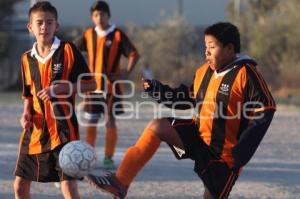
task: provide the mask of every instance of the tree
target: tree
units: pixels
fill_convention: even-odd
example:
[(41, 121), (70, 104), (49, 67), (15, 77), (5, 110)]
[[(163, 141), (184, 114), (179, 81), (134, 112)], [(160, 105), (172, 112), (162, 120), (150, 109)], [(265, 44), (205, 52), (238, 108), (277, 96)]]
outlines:
[(240, 15), (235, 14), (234, 5), (235, 1), (231, 0), (228, 6), (229, 18), (239, 27), (241, 34), (241, 39), (244, 46), (244, 51), (253, 56), (259, 63), (259, 68), (273, 88), (286, 87), (298, 87), (297, 79), (300, 77), (300, 59), (297, 54), (300, 41), (299, 35), (300, 31), (300, 27), (298, 25), (300, 19), (300, 15), (298, 14), (300, 7), (300, 2), (297, 0), (282, 1), (274, 0), (256, 0), (242, 1), (241, 10), (244, 14)]
[[(128, 31), (142, 56), (139, 63), (143, 65), (147, 62), (154, 73), (155, 78), (164, 80), (164, 82), (172, 83), (181, 82), (191, 83), (193, 77), (193, 73), (200, 62), (201, 57), (199, 47), (199, 40), (200, 36), (198, 32), (197, 28), (191, 26), (186, 23), (183, 17), (177, 14), (174, 14), (169, 18), (161, 22), (150, 27), (136, 27), (133, 25), (129, 26)], [(141, 69), (135, 71), (141, 75)]]

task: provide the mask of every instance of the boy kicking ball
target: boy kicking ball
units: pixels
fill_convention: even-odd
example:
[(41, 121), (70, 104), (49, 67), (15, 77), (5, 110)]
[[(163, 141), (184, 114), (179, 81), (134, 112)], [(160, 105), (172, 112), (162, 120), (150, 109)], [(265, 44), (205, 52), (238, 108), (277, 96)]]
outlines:
[(163, 84), (156, 80), (144, 80), (144, 89), (159, 102), (175, 109), (189, 109), (195, 107), (197, 111), (195, 117), (190, 119), (172, 118), (153, 119), (148, 123), (140, 137), (134, 145), (128, 148), (115, 174), (101, 176), (89, 175), (85, 178), (98, 189), (108, 192), (120, 199), (125, 198), (128, 190), (134, 179), (155, 153), (159, 147), (161, 142), (166, 142), (170, 147), (178, 159), (191, 159), (194, 164), (194, 170), (204, 184), (205, 189), (203, 199), (227, 199), (240, 173), (242, 168), (252, 157), (264, 136), (272, 120), (276, 107), (274, 100), (265, 82), (258, 71), (256, 62), (249, 57), (240, 55), (240, 36), (237, 27), (230, 23), (223, 22), (211, 25), (206, 29), (204, 34), (206, 63), (197, 69), (191, 86), (182, 85), (175, 89)]

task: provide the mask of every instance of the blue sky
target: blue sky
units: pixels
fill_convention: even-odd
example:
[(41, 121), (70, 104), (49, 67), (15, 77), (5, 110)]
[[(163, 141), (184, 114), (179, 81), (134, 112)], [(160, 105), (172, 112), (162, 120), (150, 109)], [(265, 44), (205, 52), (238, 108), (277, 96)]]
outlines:
[[(177, 8), (178, 0), (109, 0), (107, 1), (110, 5), (112, 15), (111, 22), (115, 23), (118, 25), (125, 25), (129, 23), (133, 23), (139, 25), (148, 25), (159, 21), (172, 14)], [(194, 25), (205, 25), (220, 21), (223, 21), (227, 19), (226, 6), (229, 0), (183, 0), (183, 12), (187, 22)], [(89, 8), (94, 1), (92, 0), (50, 0), (51, 3), (57, 7), (59, 14), (59, 21), (62, 26), (71, 25), (87, 26), (90, 25)], [(21, 6), (26, 13), (29, 6), (29, 1), (25, 1)]]

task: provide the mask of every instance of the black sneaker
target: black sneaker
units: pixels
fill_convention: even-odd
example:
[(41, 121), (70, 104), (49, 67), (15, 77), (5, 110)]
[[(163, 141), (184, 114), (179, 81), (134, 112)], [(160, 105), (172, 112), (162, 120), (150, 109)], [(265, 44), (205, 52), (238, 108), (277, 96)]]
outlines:
[(85, 176), (85, 178), (88, 182), (90, 184), (96, 188), (97, 189), (106, 192), (110, 194), (115, 198), (113, 199), (124, 199), (127, 193), (127, 187), (123, 186), (115, 176), (114, 174), (108, 174), (104, 176), (96, 176), (92, 174), (88, 174), (90, 175)]

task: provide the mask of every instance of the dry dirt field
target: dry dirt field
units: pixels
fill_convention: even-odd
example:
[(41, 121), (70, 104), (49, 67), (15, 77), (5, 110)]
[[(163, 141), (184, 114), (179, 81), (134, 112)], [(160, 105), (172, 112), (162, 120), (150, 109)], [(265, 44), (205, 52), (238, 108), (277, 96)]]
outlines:
[[(300, 198), (300, 132), (298, 127), (300, 126), (300, 108), (294, 107), (279, 106), (278, 110), (266, 136), (251, 162), (245, 168), (232, 191), (230, 198), (237, 199), (295, 199)], [(201, 198), (203, 190), (203, 185), (196, 175), (192, 170), (193, 166), (191, 161), (186, 160), (182, 161), (177, 161), (167, 146), (168, 145), (162, 144), (159, 150), (136, 179), (132, 185), (128, 193), (128, 199), (197, 199)], [(19, 119), (22, 109), (20, 100), (12, 99), (16, 97), (1, 95), (0, 104), (0, 195), (0, 199), (10, 199), (14, 198), (12, 186), (14, 178), (13, 173), (15, 165), (18, 147), (18, 141), (21, 130), (19, 123)], [(117, 163), (119, 163), (127, 147), (133, 144), (151, 117), (151, 111), (144, 109), (139, 119), (123, 120), (118, 120), (119, 132), (119, 142), (115, 158)], [(62, 198), (59, 190), (51, 183), (45, 184), (33, 183), (32, 190), (32, 199), (55, 199)], [(79, 182), (79, 187), (82, 199), (88, 199), (111, 198), (107, 195), (97, 191), (89, 187), (87, 183), (83, 182)], [(96, 149), (99, 159), (103, 159), (103, 135), (104, 127), (99, 127), (99, 136)], [(85, 129), (81, 127), (81, 135)], [(96, 174), (100, 170), (94, 170)]]

